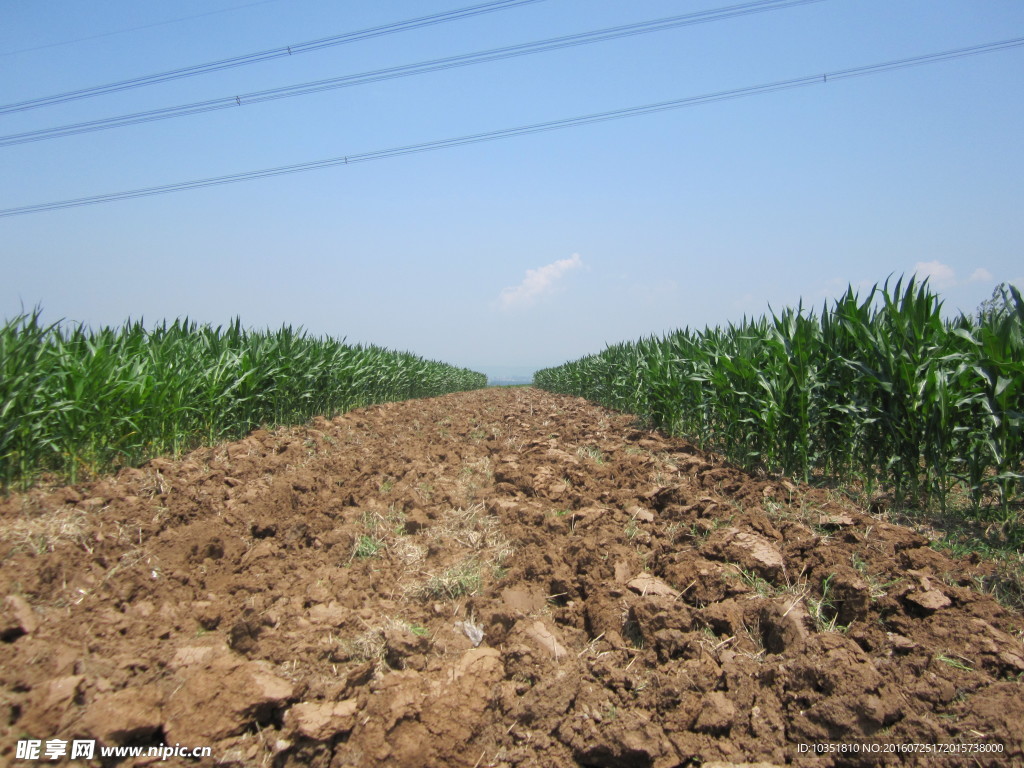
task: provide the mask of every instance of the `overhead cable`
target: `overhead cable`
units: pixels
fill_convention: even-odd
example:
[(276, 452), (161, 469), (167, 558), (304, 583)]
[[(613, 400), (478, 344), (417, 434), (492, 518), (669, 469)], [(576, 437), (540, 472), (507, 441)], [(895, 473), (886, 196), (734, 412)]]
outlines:
[(46, 140), (161, 120), (192, 115), (386, 80), (416, 75), (595, 43), (764, 12), (820, 2), (824, 0), (755, 0), (737, 5), (608, 28), (482, 51), (322, 80), (125, 115), (0, 136), (0, 147)]
[(65, 46), (97, 39), (130, 33), (209, 16), (233, 12), (238, 10), (271, 3), (280, 2), (280, 0), (258, 0), (258, 1), (200, 13), (187, 16), (183, 16), (143, 25), (115, 30), (67, 40), (7, 51), (0, 52), (0, 57), (4, 57), (32, 52), (45, 49)]
[(490, 0), (483, 3), (459, 9), (392, 23), (267, 50), (110, 83), (4, 105), (0, 105), (0, 114), (19, 112), (178, 79), (290, 56), (339, 45), (471, 17), (544, 1), (540, 0)]
[(574, 127), (745, 97), (885, 72), (1024, 46), (1024, 36), (1007, 40), (856, 67), (729, 90), (563, 119), (391, 148), (272, 168), (106, 194), (0, 210), (0, 218), (116, 201), (296, 173), (341, 165), (346, 165), (443, 149)]

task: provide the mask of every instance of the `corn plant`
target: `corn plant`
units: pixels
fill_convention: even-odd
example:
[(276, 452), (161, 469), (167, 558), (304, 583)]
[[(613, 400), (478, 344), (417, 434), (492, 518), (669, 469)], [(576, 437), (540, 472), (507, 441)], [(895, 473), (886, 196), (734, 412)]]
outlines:
[(934, 497), (942, 506), (956, 485), (968, 489), (977, 504), (989, 488), (998, 492), (1004, 512), (1020, 490), (1024, 453), (1024, 302), (1015, 287), (1006, 289), (997, 310), (945, 320), (941, 302), (924, 282), (900, 280), (874, 287), (863, 300), (851, 288), (818, 315), (802, 306), (720, 327), (681, 331), (608, 347), (603, 352), (535, 373), (534, 385), (553, 391), (586, 397), (611, 407), (640, 415), (654, 427), (693, 438), (700, 446), (717, 450), (743, 466), (809, 478), (812, 472), (825, 472), (842, 480), (853, 476), (892, 487), (899, 498), (925, 502)]
[(82, 326), (42, 325), (39, 311), (17, 317), (0, 326), (0, 489), (23, 485), (42, 472), (52, 472), (72, 482), (110, 468), (134, 464), (160, 453), (176, 454), (201, 443), (236, 438), (258, 426), (297, 423), (318, 415), (330, 415), (373, 403), (433, 395), (486, 386), (485, 375), (374, 346), (349, 345), (334, 339), (312, 337), (286, 326), (276, 331), (247, 331), (237, 319), (225, 327), (200, 326), (186, 319), (148, 329), (138, 322), (93, 331)]

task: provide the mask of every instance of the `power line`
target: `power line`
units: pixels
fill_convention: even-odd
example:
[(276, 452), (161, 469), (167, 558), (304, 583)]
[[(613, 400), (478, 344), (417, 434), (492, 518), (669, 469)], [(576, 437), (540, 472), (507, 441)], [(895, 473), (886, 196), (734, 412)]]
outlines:
[(271, 3), (280, 2), (280, 0), (258, 0), (258, 1), (183, 17), (179, 17), (158, 22), (91, 35), (83, 37), (24, 48), (4, 52), (0, 52), (0, 57), (4, 57), (73, 44), (157, 27), (235, 11), (247, 8)]
[(885, 72), (1024, 46), (1024, 36), (1007, 40), (857, 67), (673, 100), (498, 130), (291, 165), (106, 194), (0, 210), (0, 217), (8, 217), (155, 195), (296, 173), (340, 165), (347, 165), (557, 130), (745, 97)]
[(272, 49), (115, 82), (0, 106), (0, 114), (9, 114), (154, 84), (290, 56), (339, 45), (480, 15), (543, 1), (541, 0), (490, 0), (484, 3), (463, 8), (383, 25)]
[(484, 63), (677, 28), (685, 26), (734, 18), (751, 14), (820, 2), (824, 0), (755, 0), (733, 6), (641, 22), (449, 57), (261, 91), (49, 128), (34, 130), (0, 137), (0, 147), (46, 140), (167, 119), (182, 117), (280, 99), (312, 94), (324, 91)]

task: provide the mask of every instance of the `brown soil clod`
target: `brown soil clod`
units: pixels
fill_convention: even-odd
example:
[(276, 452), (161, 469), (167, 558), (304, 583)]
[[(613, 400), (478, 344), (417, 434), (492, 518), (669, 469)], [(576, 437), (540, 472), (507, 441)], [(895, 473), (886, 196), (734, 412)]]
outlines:
[[(74, 488), (37, 489), (0, 500), (0, 764), (14, 763), (17, 739), (97, 739), (101, 744), (211, 746), (207, 762), (172, 757), (162, 764), (340, 768), (371, 766), (539, 767), (544, 766), (836, 766), (921, 765), (921, 756), (899, 745), (968, 744), (989, 750), (935, 756), (934, 765), (1024, 765), (1024, 619), (973, 588), (973, 563), (951, 561), (919, 535), (816, 489), (746, 475), (685, 442), (640, 429), (630, 419), (580, 400), (527, 389), (495, 389), (367, 408), (304, 427), (255, 432), (238, 443), (202, 449)], [(846, 751), (813, 752), (815, 744), (846, 744)]]

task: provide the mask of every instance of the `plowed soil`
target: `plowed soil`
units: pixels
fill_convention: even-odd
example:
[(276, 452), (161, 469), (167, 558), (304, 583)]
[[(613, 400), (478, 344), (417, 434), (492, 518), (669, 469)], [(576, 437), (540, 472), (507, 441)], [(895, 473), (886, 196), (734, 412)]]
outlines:
[[(528, 389), (495, 389), (369, 408), (192, 452), (179, 461), (159, 459), (90, 484), (18, 494), (0, 501), (0, 763), (34, 764), (14, 759), (16, 739), (93, 738), (104, 744), (212, 746), (211, 764), (250, 766), (508, 766), (911, 765), (1024, 765), (1024, 621), (983, 593), (985, 563), (949, 560), (914, 531), (884, 521), (825, 491), (747, 475), (679, 440), (640, 429), (630, 419), (579, 400)], [(950, 749), (954, 743), (1004, 751), (914, 756), (908, 749)], [(829, 743), (848, 750), (815, 755), (813, 746)], [(174, 757), (161, 765), (197, 764)]]

